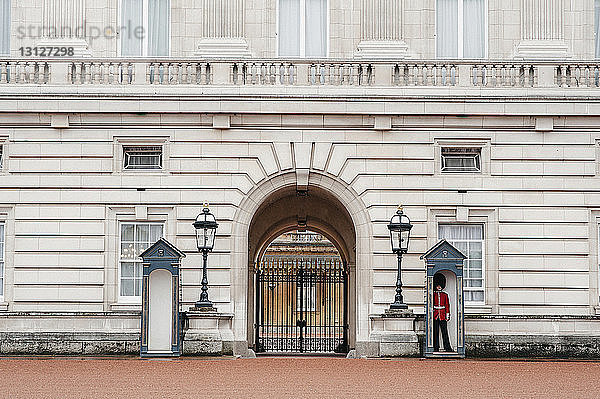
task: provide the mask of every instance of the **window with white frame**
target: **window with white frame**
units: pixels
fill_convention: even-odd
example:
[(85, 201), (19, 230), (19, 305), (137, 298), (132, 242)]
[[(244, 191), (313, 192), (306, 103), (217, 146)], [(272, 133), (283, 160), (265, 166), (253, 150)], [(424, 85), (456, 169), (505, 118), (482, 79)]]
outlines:
[(129, 56), (133, 57), (146, 56), (168, 56), (170, 44), (170, 0), (121, 0), (121, 28), (120, 32), (121, 40), (121, 56)]
[(10, 55), (10, 39), (11, 17), (11, 0), (0, 0), (0, 55)]
[(162, 169), (163, 154), (163, 150), (162, 146), (123, 146), (123, 168), (127, 170), (153, 170)]
[(316, 310), (316, 287), (308, 282), (305, 282), (301, 285), (297, 285), (297, 311), (310, 311), (312, 312)]
[(472, 172), (474, 173), (481, 172), (481, 148), (468, 148), (446, 147), (441, 148), (441, 172)]
[(0, 223), (0, 299), (4, 299), (4, 284), (5, 256), (5, 225), (2, 223)]
[(278, 52), (280, 57), (326, 57), (328, 48), (328, 0), (279, 0), (278, 4), (279, 8), (278, 23)]
[(464, 262), (463, 268), (464, 294), (464, 298), (466, 302), (484, 303), (485, 299), (485, 278), (483, 225), (473, 224), (439, 224), (439, 239), (445, 239), (451, 244), (461, 251), (467, 258)]
[(139, 222), (123, 222), (120, 224), (119, 267), (119, 297), (123, 300), (139, 301), (141, 297), (142, 273), (142, 261), (138, 256), (146, 249), (164, 236), (164, 225), (161, 223)]
[(438, 58), (461, 58), (480, 59), (486, 57), (487, 43), (487, 0), (436, 0), (436, 52)]

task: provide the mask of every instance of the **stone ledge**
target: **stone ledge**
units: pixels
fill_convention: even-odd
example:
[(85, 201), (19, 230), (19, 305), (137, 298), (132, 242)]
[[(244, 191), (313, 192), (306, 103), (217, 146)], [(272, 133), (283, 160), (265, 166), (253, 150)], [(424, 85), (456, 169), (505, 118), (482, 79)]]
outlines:
[(0, 355), (130, 355), (139, 354), (140, 349), (139, 340), (139, 334), (129, 333), (25, 333), (12, 332), (8, 333), (0, 333)]
[(71, 318), (76, 317), (100, 317), (104, 318), (121, 317), (138, 317), (141, 315), (141, 311), (120, 311), (118, 312), (4, 312), (0, 314), (0, 318), (13, 317), (42, 318), (65, 317)]
[(595, 359), (600, 358), (600, 337), (572, 336), (517, 335), (467, 335), (465, 339), (466, 343), (466, 357), (487, 358), (495, 357), (502, 358), (562, 358)]
[(531, 320), (541, 319), (546, 320), (550, 320), (554, 319), (559, 320), (596, 320), (600, 321), (600, 315), (480, 315), (466, 314), (465, 319), (497, 320), (504, 319), (506, 320), (510, 319)]

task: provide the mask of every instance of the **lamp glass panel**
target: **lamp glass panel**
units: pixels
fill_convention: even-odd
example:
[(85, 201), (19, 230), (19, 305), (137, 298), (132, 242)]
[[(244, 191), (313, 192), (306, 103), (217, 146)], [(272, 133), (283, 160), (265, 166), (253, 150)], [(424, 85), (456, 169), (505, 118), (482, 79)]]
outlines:
[(407, 251), (408, 249), (409, 238), (410, 234), (410, 230), (405, 230), (407, 231), (402, 231), (400, 234), (401, 240), (399, 244), (401, 250), (403, 251)]
[(391, 234), (391, 239), (392, 249), (394, 252), (400, 250), (401, 248), (400, 244), (401, 242), (401, 235), (399, 231), (393, 230), (389, 233)]

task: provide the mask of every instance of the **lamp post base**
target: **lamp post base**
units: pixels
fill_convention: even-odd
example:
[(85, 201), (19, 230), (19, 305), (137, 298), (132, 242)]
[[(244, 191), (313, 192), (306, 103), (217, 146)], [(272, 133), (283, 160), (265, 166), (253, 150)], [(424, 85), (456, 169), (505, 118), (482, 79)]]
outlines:
[(390, 310), (406, 310), (408, 309), (408, 305), (404, 303), (392, 303), (390, 306)]
[(408, 309), (386, 309), (383, 316), (386, 317), (401, 317), (410, 316), (414, 315), (413, 311)]
[(212, 312), (216, 312), (217, 310), (214, 306), (212, 302), (208, 301), (209, 302), (201, 302), (199, 301), (195, 303), (195, 306), (190, 308), (191, 311)]

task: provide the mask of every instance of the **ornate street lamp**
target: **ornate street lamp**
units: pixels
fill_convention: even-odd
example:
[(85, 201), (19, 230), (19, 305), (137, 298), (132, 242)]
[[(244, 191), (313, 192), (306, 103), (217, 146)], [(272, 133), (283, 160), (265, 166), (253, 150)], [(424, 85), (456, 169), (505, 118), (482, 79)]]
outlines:
[(196, 238), (198, 251), (203, 253), (203, 272), (201, 293), (200, 300), (196, 302), (195, 307), (200, 309), (209, 310), (213, 310), (213, 304), (208, 298), (207, 260), (208, 254), (213, 248), (218, 224), (214, 216), (210, 211), (206, 202), (205, 204), (202, 213), (198, 215), (193, 225), (196, 230)]
[(391, 218), (390, 222), (387, 226), (390, 232), (392, 251), (397, 254), (398, 264), (395, 300), (390, 306), (390, 310), (404, 310), (408, 309), (408, 305), (403, 302), (402, 290), (401, 269), (402, 255), (407, 253), (409, 244), (410, 232), (413, 226), (410, 222), (410, 219), (403, 212), (402, 206), (399, 206), (395, 215)]

